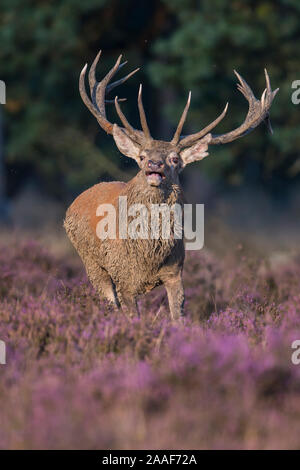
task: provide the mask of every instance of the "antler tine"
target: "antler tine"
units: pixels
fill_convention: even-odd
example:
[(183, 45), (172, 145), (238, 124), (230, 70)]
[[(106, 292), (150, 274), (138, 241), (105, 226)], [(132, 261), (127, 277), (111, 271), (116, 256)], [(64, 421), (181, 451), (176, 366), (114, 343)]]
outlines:
[(270, 93), (272, 92), (270, 83), (270, 79), (266, 68), (264, 68), (264, 70), (266, 82), (268, 92)]
[(240, 74), (235, 70), (234, 71), (234, 72), (238, 79), (240, 83), (241, 84), (237, 84), (237, 87), (246, 98), (246, 99), (250, 100), (255, 101), (256, 99), (250, 87)]
[[(124, 98), (113, 100), (106, 100), (105, 97), (112, 89), (126, 81), (140, 69), (138, 68), (128, 74), (124, 77), (110, 84), (109, 83), (112, 78), (128, 61), (121, 63), (122, 54), (120, 55), (114, 65), (101, 81), (97, 83), (96, 76), (96, 68), (101, 56), (101, 49), (98, 53), (91, 66), (88, 74), (88, 78), (90, 90), (90, 97), (88, 96), (85, 85), (85, 79), (87, 68), (87, 63), (82, 69), (79, 80), (79, 91), (84, 103), (97, 120), (100, 125), (107, 133), (112, 134), (114, 125), (107, 120), (105, 106), (106, 103), (116, 103), (117, 110), (122, 122), (127, 123), (125, 127), (128, 134), (138, 142), (141, 142), (145, 140), (144, 134), (140, 131), (134, 129), (128, 122), (120, 109), (118, 102), (127, 100)], [(123, 117), (121, 119), (121, 113)]]
[[(107, 86), (107, 94), (111, 92), (114, 88), (122, 84), (126, 81), (137, 72), (141, 69), (139, 68), (137, 68), (131, 72), (124, 77), (112, 83)], [(124, 63), (120, 65), (122, 65), (126, 63), (125, 61)]]
[(235, 71), (234, 72), (239, 80), (238, 88), (248, 101), (249, 107), (247, 115), (244, 123), (234, 130), (226, 134), (216, 135), (212, 136), (210, 144), (222, 144), (230, 142), (250, 132), (263, 121), (265, 121), (270, 131), (273, 132), (269, 118), (269, 110), (273, 100), (279, 89), (272, 91), (269, 77), (265, 68), (266, 89), (263, 92), (260, 100), (256, 99), (251, 89), (245, 80)]
[(121, 109), (118, 101), (118, 97), (116, 96), (114, 101), (117, 113), (119, 117), (127, 132), (132, 139), (136, 141), (140, 141), (139, 137), (137, 140), (137, 132), (130, 124)]
[(176, 145), (179, 141), (182, 129), (186, 119), (190, 104), (191, 100), (191, 91), (189, 91), (189, 93), (187, 101), (184, 109), (179, 122), (177, 128), (171, 141), (172, 144)]
[(201, 138), (205, 135), (209, 133), (214, 127), (216, 127), (219, 122), (225, 117), (228, 107), (228, 101), (224, 109), (220, 115), (211, 123), (203, 129), (197, 133), (184, 137), (179, 143), (180, 148), (181, 147), (185, 147), (189, 146), (193, 143)]
[[(100, 50), (94, 60), (90, 68), (88, 76), (89, 85), (92, 98), (94, 98), (94, 104), (98, 110), (98, 105), (95, 98), (96, 96), (96, 92), (98, 84), (96, 78), (96, 68), (102, 53), (102, 51)], [(105, 95), (106, 95), (114, 88), (125, 81), (133, 75), (133, 71), (131, 74), (129, 74), (125, 77), (107, 86), (105, 90)], [(127, 60), (119, 65), (118, 70), (119, 71), (123, 66), (127, 64)], [(105, 100), (105, 103), (114, 103), (114, 100)]]
[(106, 88), (108, 84), (111, 79), (119, 69), (120, 64), (122, 56), (120, 54), (115, 64), (107, 74), (101, 81), (102, 82), (97, 83), (92, 92), (92, 99), (95, 104), (96, 104), (102, 115), (106, 117), (105, 104), (105, 100)]
[[(266, 68), (264, 69), (266, 84), (266, 88), (262, 96), (261, 101), (262, 103), (262, 107), (268, 105), (270, 108), (272, 101), (276, 95), (279, 90), (279, 88), (275, 89), (277, 90), (272, 91), (270, 81), (270, 79)], [(269, 112), (264, 121), (270, 133), (273, 134), (273, 131), (271, 123), (269, 116)]]
[(80, 74), (79, 83), (79, 89), (81, 97), (83, 101), (89, 110), (96, 118), (100, 125), (107, 133), (112, 134), (112, 128), (113, 128), (112, 124), (108, 121), (107, 120), (105, 116), (101, 115), (100, 111), (99, 110), (91, 101), (86, 92), (85, 83), (85, 77), (87, 68), (87, 64), (86, 63)]
[[(108, 104), (114, 104), (115, 102), (115, 100), (113, 99), (107, 100), (106, 98), (105, 103)], [(127, 98), (118, 98), (118, 102), (123, 102), (127, 101)]]
[(89, 71), (88, 78), (91, 93), (92, 95), (92, 92), (96, 83), (96, 77), (95, 70), (96, 72), (96, 67), (98, 63), (102, 53), (101, 49), (96, 56), (91, 66)]
[(268, 99), (271, 99), (271, 101), (273, 100), (279, 90), (279, 88), (278, 88), (273, 91), (272, 91), (270, 83), (270, 79), (266, 67), (264, 70), (266, 82), (267, 87), (266, 87)]
[(142, 84), (140, 84), (138, 95), (138, 107), (140, 116), (140, 120), (143, 131), (145, 136), (147, 140), (152, 140), (152, 139), (147, 122), (142, 100)]

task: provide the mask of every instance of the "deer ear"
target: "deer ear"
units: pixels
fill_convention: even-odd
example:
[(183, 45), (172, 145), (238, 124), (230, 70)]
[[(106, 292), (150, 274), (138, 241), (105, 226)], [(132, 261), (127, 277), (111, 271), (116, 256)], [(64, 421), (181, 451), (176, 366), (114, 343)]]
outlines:
[(120, 152), (128, 157), (138, 160), (138, 158), (140, 151), (140, 146), (135, 142), (116, 124), (114, 124), (113, 127), (113, 137), (118, 148)]
[(193, 145), (192, 146), (181, 151), (180, 155), (183, 162), (183, 167), (190, 163), (194, 162), (195, 161), (201, 160), (207, 156), (209, 155), (208, 151), (208, 145), (212, 138), (211, 134), (207, 134), (206, 136), (201, 139)]

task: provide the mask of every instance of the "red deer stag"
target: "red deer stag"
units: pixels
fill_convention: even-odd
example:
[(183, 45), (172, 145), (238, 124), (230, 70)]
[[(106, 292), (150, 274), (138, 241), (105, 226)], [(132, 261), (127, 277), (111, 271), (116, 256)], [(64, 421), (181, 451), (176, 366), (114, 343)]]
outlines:
[(138, 106), (142, 131), (134, 129), (127, 120), (120, 107), (118, 97), (114, 101), (117, 113), (123, 126), (109, 122), (106, 115), (105, 104), (112, 101), (106, 99), (108, 93), (117, 86), (123, 83), (139, 69), (112, 83), (111, 79), (124, 64), (119, 57), (114, 66), (100, 82), (96, 81), (95, 71), (101, 52), (101, 50), (93, 62), (88, 75), (90, 98), (85, 89), (86, 64), (81, 73), (79, 83), (79, 90), (84, 103), (97, 120), (103, 130), (112, 135), (119, 150), (122, 154), (135, 160), (140, 170), (135, 177), (128, 182), (105, 182), (95, 185), (78, 196), (67, 211), (64, 226), (69, 237), (84, 263), (89, 278), (98, 293), (116, 306), (129, 311), (129, 315), (138, 314), (137, 297), (151, 290), (162, 283), (166, 288), (172, 320), (177, 320), (183, 315), (184, 293), (182, 281), (182, 271), (185, 253), (183, 240), (172, 236), (168, 239), (159, 238), (154, 240), (121, 238), (121, 237), (101, 239), (96, 235), (96, 227), (100, 219), (97, 215), (97, 207), (102, 204), (113, 204), (118, 215), (118, 204), (119, 196), (126, 196), (128, 205), (135, 204), (142, 204), (148, 207), (153, 204), (166, 204), (170, 206), (176, 203), (183, 207), (183, 195), (178, 175), (186, 165), (202, 159), (208, 155), (208, 145), (228, 143), (249, 133), (264, 120), (269, 125), (270, 131), (269, 110), (272, 102), (278, 90), (272, 91), (268, 74), (265, 69), (266, 86), (260, 100), (256, 99), (251, 89), (243, 78), (235, 71), (239, 83), (237, 87), (249, 103), (248, 113), (243, 124), (228, 133), (217, 135), (211, 133), (212, 129), (225, 117), (228, 103), (221, 115), (199, 132), (186, 136), (181, 134), (190, 104), (191, 92), (189, 96), (173, 138), (170, 142), (156, 140), (151, 137), (142, 102), (142, 86), (140, 86), (138, 96)]

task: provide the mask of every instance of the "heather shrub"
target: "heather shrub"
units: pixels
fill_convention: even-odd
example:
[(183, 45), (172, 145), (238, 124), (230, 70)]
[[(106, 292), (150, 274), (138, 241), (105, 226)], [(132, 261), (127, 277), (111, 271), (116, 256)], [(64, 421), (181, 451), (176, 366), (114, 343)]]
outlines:
[(184, 277), (186, 292), (186, 318), (182, 324), (171, 324), (164, 290), (159, 288), (140, 300), (141, 317), (130, 320), (99, 299), (89, 283), (81, 266), (73, 263), (74, 254), (59, 258), (34, 241), (1, 245), (0, 256), (0, 338), (7, 343), (7, 364), (0, 366), (0, 396), (1, 404), (0, 447), (13, 449), (144, 448), (299, 448), (300, 386), (300, 367), (291, 363), (291, 341), (300, 338), (299, 258), (294, 258), (283, 264), (271, 264), (266, 260), (237, 250), (222, 257), (208, 251), (187, 254)]

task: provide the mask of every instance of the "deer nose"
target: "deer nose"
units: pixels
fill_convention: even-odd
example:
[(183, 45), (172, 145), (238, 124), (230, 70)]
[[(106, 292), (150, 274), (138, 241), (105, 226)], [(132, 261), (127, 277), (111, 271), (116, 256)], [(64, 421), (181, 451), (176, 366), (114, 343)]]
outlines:
[(148, 167), (157, 168), (161, 168), (159, 167), (163, 166), (163, 161), (157, 161), (149, 160), (148, 163)]

